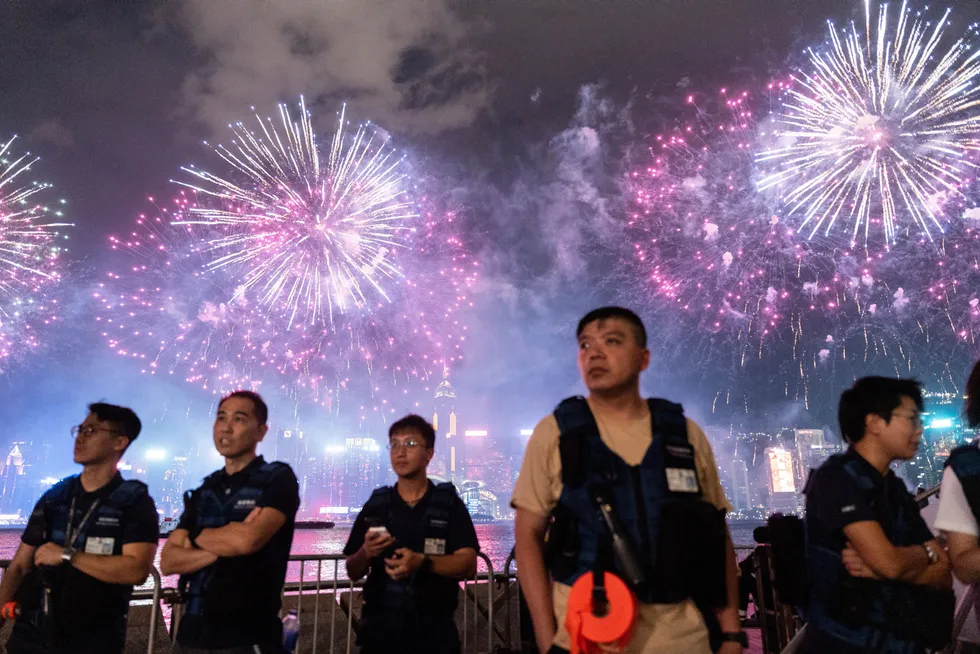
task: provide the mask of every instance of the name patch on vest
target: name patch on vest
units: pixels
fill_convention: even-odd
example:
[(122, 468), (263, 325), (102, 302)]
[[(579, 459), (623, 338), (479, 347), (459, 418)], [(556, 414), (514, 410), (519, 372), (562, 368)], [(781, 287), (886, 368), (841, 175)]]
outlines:
[(666, 468), (665, 470), (669, 490), (672, 492), (697, 493), (699, 489), (697, 477), (695, 471), (690, 469), (674, 468)]
[(98, 517), (96, 524), (100, 526), (113, 526), (111, 527), (119, 526), (120, 522), (118, 517), (114, 516), (103, 515)]
[(667, 444), (665, 448), (668, 454), (675, 457), (687, 459), (693, 459), (693, 448), (689, 446), (682, 446)]
[(445, 554), (446, 546), (446, 539), (426, 538), (424, 542), (424, 554), (429, 555), (441, 555)]
[(84, 548), (85, 553), (97, 555), (108, 556), (113, 554), (114, 546), (114, 538), (98, 537), (89, 537), (86, 541), (85, 550)]
[(256, 504), (256, 500), (253, 498), (244, 498), (236, 501), (234, 509), (251, 509), (255, 508)]

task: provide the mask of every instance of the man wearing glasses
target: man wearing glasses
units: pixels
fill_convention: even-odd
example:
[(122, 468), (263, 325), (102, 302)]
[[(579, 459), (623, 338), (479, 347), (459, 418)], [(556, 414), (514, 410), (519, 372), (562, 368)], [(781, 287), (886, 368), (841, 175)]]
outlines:
[(890, 467), (893, 462), (914, 459), (923, 433), (920, 414), (924, 405), (920, 385), (916, 381), (881, 377), (864, 377), (842, 394), (839, 407), (839, 421), (843, 440), (851, 445), (846, 453), (831, 457), (813, 474), (806, 488), (806, 538), (810, 593), (810, 602), (807, 612), (808, 624), (801, 648), (806, 653), (856, 654), (863, 652), (889, 652), (897, 654), (917, 654), (929, 648), (941, 649), (951, 630), (953, 606), (949, 560), (921, 517), (916, 501)]
[(134, 585), (142, 584), (148, 576), (158, 544), (158, 513), (144, 483), (123, 479), (116, 469), (121, 457), (140, 432), (142, 423), (131, 409), (98, 402), (89, 406), (89, 413), (83, 423), (70, 430), (74, 441), (74, 462), (83, 465), (82, 473), (64, 479), (45, 493), (34, 508), (17, 551), (0, 584), (0, 605), (15, 603), (18, 616), (5, 649), (11, 654), (48, 652), (73, 653), (120, 653), (124, 650), (129, 603)]
[(435, 429), (418, 415), (409, 415), (392, 424), (389, 431), (390, 462), (398, 480), (394, 486), (376, 489), (357, 517), (344, 550), (349, 579), (356, 581), (367, 575), (364, 590), (364, 603), (357, 641), (363, 654), (426, 652), (433, 654), (454, 654), (460, 651), (459, 635), (454, 622), (459, 580), (471, 577), (476, 572), (476, 554), (479, 548), (474, 526), (467, 510), (451, 483), (434, 484), (427, 478), (426, 469), (434, 454)]

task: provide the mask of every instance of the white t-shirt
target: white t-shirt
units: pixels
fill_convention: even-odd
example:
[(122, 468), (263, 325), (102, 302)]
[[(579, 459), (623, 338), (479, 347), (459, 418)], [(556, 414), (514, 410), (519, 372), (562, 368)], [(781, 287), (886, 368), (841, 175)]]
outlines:
[[(960, 481), (951, 468), (946, 467), (941, 484), (938, 510), (934, 524), (934, 530), (962, 533), (975, 536), (980, 535), (980, 530), (966, 498)], [(971, 610), (959, 636), (960, 641), (976, 644), (980, 642), (980, 629), (975, 612)], [(954, 587), (957, 597), (957, 610), (964, 598), (966, 589), (954, 576)]]
[(965, 495), (960, 481), (953, 471), (951, 467), (947, 467), (944, 472), (940, 490), (940, 497), (938, 511), (934, 525), (934, 529), (949, 532), (955, 532), (975, 536), (980, 536), (980, 529)]

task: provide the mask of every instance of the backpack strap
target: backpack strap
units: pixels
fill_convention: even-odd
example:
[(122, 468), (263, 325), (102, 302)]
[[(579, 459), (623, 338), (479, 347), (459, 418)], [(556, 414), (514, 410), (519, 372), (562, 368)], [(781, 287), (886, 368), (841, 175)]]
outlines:
[(562, 469), (562, 484), (568, 486), (582, 486), (586, 481), (588, 450), (588, 440), (600, 437), (598, 426), (585, 398), (580, 396), (564, 399), (553, 412), (559, 427), (559, 447)]

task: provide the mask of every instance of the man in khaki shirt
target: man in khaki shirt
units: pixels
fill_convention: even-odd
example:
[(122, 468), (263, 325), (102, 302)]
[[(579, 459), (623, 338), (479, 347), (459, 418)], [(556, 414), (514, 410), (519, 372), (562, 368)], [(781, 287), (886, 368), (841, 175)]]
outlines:
[[(628, 465), (637, 466), (653, 442), (649, 407), (639, 392), (639, 377), (650, 361), (645, 329), (639, 317), (624, 308), (609, 307), (592, 311), (578, 324), (579, 368), (588, 389), (588, 405), (594, 416), (602, 442)], [(570, 649), (570, 639), (564, 625), (569, 586), (552, 581), (544, 561), (544, 537), (552, 510), (556, 507), (563, 489), (558, 424), (553, 414), (539, 421), (530, 439), (511, 502), (516, 509), (515, 548), (519, 580), (531, 614), (539, 652), (559, 653)], [(691, 600), (675, 604), (641, 604), (627, 651), (645, 654), (709, 654), (711, 650), (705, 621)], [(718, 479), (714, 456), (703, 432), (694, 422), (687, 420), (688, 439), (694, 450), (695, 466), (703, 500), (722, 510), (731, 510)], [(728, 607), (716, 613), (726, 639), (719, 651), (723, 654), (739, 654), (743, 649), (734, 636), (740, 633), (735, 558), (729, 537), (726, 565)]]

